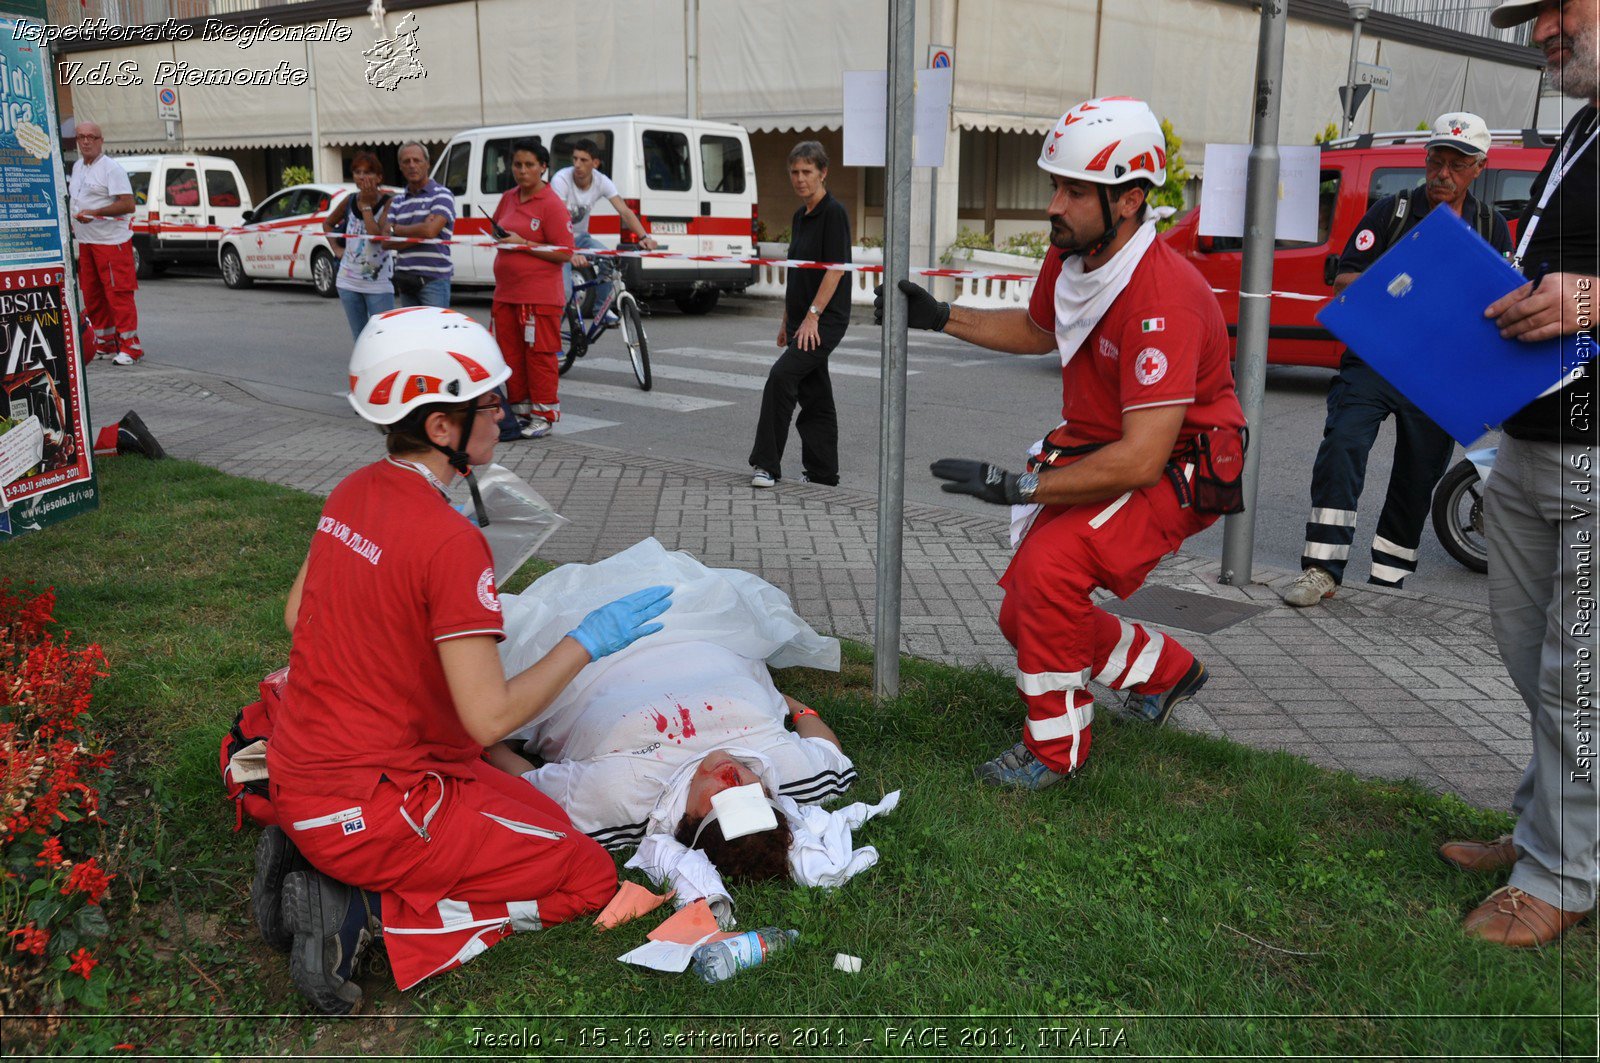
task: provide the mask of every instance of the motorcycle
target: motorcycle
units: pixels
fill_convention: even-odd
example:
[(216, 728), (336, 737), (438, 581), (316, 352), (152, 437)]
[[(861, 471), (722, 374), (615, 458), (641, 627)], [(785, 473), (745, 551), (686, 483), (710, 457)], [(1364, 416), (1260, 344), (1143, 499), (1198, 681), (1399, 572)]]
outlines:
[(1466, 457), (1450, 469), (1440, 481), (1433, 494), (1431, 519), (1436, 536), (1447, 552), (1463, 565), (1478, 573), (1487, 572), (1487, 546), (1484, 524), (1482, 489), (1492, 469), (1498, 447), (1486, 447), (1466, 452)]

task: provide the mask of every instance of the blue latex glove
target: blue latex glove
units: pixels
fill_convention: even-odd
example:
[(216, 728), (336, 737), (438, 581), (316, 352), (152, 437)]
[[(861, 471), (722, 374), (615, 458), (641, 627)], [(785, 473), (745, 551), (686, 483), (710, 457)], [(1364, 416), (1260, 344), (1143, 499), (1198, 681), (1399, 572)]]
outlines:
[(654, 586), (630, 594), (597, 609), (588, 614), (579, 626), (567, 634), (576, 641), (596, 660), (625, 648), (638, 639), (662, 630), (663, 624), (649, 622), (670, 608), (672, 588), (668, 586)]

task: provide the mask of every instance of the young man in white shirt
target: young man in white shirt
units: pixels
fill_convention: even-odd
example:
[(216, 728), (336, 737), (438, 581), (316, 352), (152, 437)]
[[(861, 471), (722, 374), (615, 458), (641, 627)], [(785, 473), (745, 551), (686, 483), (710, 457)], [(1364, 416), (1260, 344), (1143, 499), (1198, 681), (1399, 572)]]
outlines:
[[(605, 249), (589, 230), (589, 222), (594, 206), (602, 199), (609, 201), (616, 211), (624, 228), (638, 235), (640, 248), (649, 252), (660, 246), (646, 232), (638, 217), (626, 203), (613, 181), (598, 169), (599, 147), (592, 139), (581, 139), (573, 146), (572, 165), (558, 171), (550, 180), (550, 188), (567, 204), (576, 249)], [(611, 291), (610, 275), (614, 268), (607, 259), (597, 261), (601, 283), (596, 289), (596, 305), (603, 305)], [(569, 300), (573, 289), (572, 268), (588, 265), (587, 257), (577, 253), (563, 268), (563, 279)], [(616, 324), (615, 315), (608, 309), (605, 323)]]
[(93, 357), (109, 356), (117, 366), (131, 366), (144, 355), (137, 331), (137, 314), (134, 295), (137, 285), (131, 239), (131, 216), (136, 207), (129, 177), (121, 165), (104, 155), (103, 132), (96, 122), (79, 123), (75, 140), (80, 156), (68, 181), (73, 233), (79, 249), (79, 281), (84, 311), (93, 325)]

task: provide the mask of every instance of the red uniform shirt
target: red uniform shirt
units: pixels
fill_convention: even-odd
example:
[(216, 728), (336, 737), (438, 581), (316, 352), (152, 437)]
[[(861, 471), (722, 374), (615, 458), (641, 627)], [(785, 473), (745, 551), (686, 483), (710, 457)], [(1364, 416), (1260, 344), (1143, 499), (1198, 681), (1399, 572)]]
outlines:
[(330, 494), (311, 544), (283, 704), (269, 742), (269, 772), (274, 783), (305, 793), (367, 798), (383, 773), (403, 788), (428, 771), (467, 779), (482, 749), (460, 724), (435, 643), (475, 635), (504, 636), (490, 549), (478, 528), (449, 506), (436, 488), (419, 473), (386, 459), (352, 473)]
[[(502, 302), (562, 307), (566, 301), (561, 264), (544, 260), (526, 251), (501, 249), (496, 254), (493, 268), (495, 280), (494, 300)], [(572, 248), (574, 244), (567, 206), (547, 185), (526, 201), (521, 200), (519, 188), (514, 187), (505, 192), (494, 210), (493, 220), (504, 229), (537, 243)]]
[[(1071, 444), (1111, 442), (1122, 438), (1122, 415), (1129, 411), (1167, 405), (1188, 404), (1177, 443), (1180, 448), (1205, 429), (1243, 427), (1245, 420), (1235, 391), (1226, 326), (1217, 301), (1200, 272), (1159, 239), (1150, 246), (1123, 289), (1063, 370), (1063, 430), (1051, 439)], [(1049, 252), (1033, 292), (1028, 313), (1038, 326), (1054, 333), (1056, 326), (1055, 293), (1063, 262), (1060, 252)]]

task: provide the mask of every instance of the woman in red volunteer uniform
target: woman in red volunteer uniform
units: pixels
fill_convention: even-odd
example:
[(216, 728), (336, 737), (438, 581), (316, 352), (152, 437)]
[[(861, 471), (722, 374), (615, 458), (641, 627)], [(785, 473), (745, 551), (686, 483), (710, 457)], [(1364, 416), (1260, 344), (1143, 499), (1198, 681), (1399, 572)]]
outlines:
[(348, 476), (330, 495), (285, 609), (294, 636), (289, 679), (267, 755), (273, 805), (283, 828), (263, 834), (254, 894), (259, 913), (279, 911), (280, 946), (289, 940), (293, 981), (322, 1012), (345, 1013), (361, 1001), (352, 970), (379, 919), (400, 989), (468, 960), (515, 930), (540, 929), (602, 906), (617, 888), (613, 860), (549, 798), (483, 762), (483, 749), (534, 718), (585, 665), (661, 628), (648, 622), (667, 608), (669, 588), (648, 588), (596, 610), (541, 660), (507, 681), (496, 648), (503, 631), (490, 549), (478, 526), (449, 505), (444, 486), (490, 460), (498, 437), (496, 388), (510, 373), (489, 333), (468, 317), (447, 309), (422, 307), (393, 310), (372, 319), (352, 354), (350, 401), (361, 416), (385, 428), (388, 455)]
[[(512, 173), (516, 185), (504, 193), (491, 218), (502, 245), (494, 261), (495, 287), (492, 308), (493, 330), (511, 374), (506, 391), (524, 438), (543, 438), (559, 418), (558, 396), (561, 317), (566, 299), (561, 266), (572, 257), (573, 239), (567, 207), (545, 182), (550, 157), (547, 149), (535, 140), (522, 140), (512, 146)], [(559, 250), (530, 249), (529, 245), (557, 245)]]

